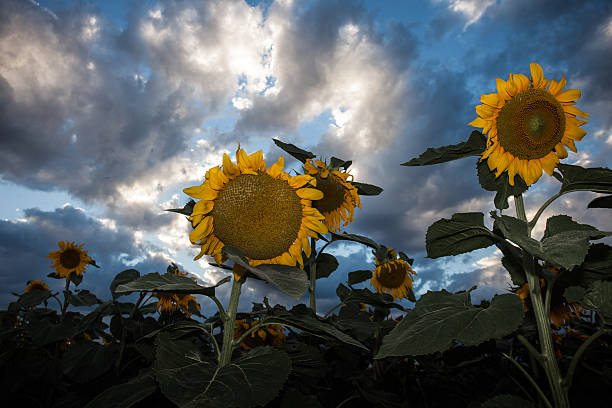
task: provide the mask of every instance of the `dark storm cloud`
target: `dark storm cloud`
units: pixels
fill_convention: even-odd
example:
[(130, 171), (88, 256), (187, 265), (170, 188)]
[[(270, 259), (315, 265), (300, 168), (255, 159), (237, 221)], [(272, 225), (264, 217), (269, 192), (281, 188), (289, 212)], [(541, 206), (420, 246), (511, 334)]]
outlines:
[[(0, 279), (3, 290), (0, 294), (0, 308), (4, 308), (15, 299), (9, 292), (22, 293), (28, 280), (43, 279), (55, 290), (60, 290), (63, 285), (60, 281), (45, 277), (54, 270), (50, 269), (51, 260), (46, 258), (49, 252), (59, 250), (57, 240), (75, 241), (79, 244), (84, 244), (83, 249), (88, 250), (88, 254), (101, 268), (88, 266), (80, 289), (87, 289), (106, 301), (110, 297), (109, 285), (115, 275), (125, 269), (132, 268), (139, 270), (141, 274), (153, 272), (164, 273), (169, 261), (160, 255), (157, 248), (135, 242), (135, 236), (128, 230), (120, 227), (116, 230), (110, 229), (99, 221), (86, 215), (82, 210), (68, 206), (52, 211), (44, 211), (34, 208), (24, 210), (24, 219), (17, 221), (0, 220), (0, 256), (3, 260), (0, 269)], [(127, 266), (124, 262), (134, 261), (133, 266)]]

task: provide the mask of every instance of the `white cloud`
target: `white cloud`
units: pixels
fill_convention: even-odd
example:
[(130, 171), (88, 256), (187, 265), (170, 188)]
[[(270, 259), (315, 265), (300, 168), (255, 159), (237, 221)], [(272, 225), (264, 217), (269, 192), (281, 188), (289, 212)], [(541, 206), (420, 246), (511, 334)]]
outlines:
[(443, 1), (449, 3), (448, 8), (454, 12), (461, 14), (468, 20), (464, 26), (464, 31), (471, 25), (477, 22), (482, 16), (486, 10), (488, 8), (495, 3), (495, 0), (433, 0), (437, 2)]

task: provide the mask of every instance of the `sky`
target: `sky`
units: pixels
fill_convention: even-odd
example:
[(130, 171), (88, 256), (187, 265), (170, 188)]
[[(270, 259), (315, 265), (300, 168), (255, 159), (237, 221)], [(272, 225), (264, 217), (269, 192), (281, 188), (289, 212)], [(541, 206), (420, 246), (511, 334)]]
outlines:
[[(586, 137), (563, 163), (607, 168), (612, 151), (612, 93), (606, 91), (612, 70), (612, 3), (608, 1), (496, 0), (353, 1), (349, 0), (300, 1), (296, 0), (53, 1), (3, 0), (0, 5), (0, 259), (0, 308), (5, 308), (31, 279), (43, 278), (52, 271), (46, 255), (62, 240), (81, 242), (101, 269), (89, 267), (81, 286), (108, 300), (112, 276), (131, 267), (143, 273), (164, 272), (171, 261), (206, 284), (214, 284), (227, 274), (209, 265), (210, 258), (192, 261), (199, 249), (188, 242), (189, 224), (184, 216), (162, 210), (181, 207), (190, 199), (181, 190), (202, 183), (206, 169), (221, 164), (223, 152), (233, 157), (239, 143), (249, 153), (262, 149), (268, 165), (285, 155), (285, 169), (299, 169), (301, 164), (273, 145), (273, 137), (299, 146), (325, 158), (336, 157), (354, 161), (351, 170), (355, 180), (383, 187), (381, 196), (363, 197), (354, 222), (342, 230), (369, 237), (414, 257), (416, 294), (443, 288), (456, 292), (477, 285), (474, 301), (507, 291), (511, 283), (500, 264), (500, 252), (491, 247), (454, 257), (431, 260), (425, 254), (425, 233), (429, 224), (458, 212), (492, 211), (494, 193), (484, 191), (477, 182), (475, 157), (426, 168), (399, 166), (428, 148), (466, 141), (481, 94), (495, 92), (495, 78), (507, 78), (509, 73), (529, 74), (529, 63), (539, 62), (547, 78), (567, 78), (567, 87), (583, 91), (577, 106), (590, 114)], [(374, 268), (370, 249), (341, 242), (328, 247), (341, 263), (338, 270), (318, 283), (318, 310), (324, 312), (338, 302), (335, 289), (353, 270)], [(605, 230), (612, 230), (612, 219), (606, 209), (586, 209), (595, 193), (574, 193), (554, 202), (540, 219), (562, 213)], [(266, 295), (272, 304), (292, 305), (297, 302), (265, 283), (249, 280), (244, 287), (239, 310), (247, 310)], [(546, 174), (524, 194), (528, 217), (560, 186)], [(215, 314), (214, 303), (199, 295), (203, 315)], [(223, 302), (228, 300), (229, 284), (216, 289)], [(542, 220), (533, 234), (543, 234)], [(52, 281), (52, 288), (60, 290), (60, 282)]]

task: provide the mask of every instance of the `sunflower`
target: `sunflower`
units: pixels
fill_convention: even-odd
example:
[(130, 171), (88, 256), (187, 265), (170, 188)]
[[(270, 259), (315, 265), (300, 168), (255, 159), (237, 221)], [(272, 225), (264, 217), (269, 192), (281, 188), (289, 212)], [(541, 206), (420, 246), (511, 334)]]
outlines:
[[(286, 329), (283, 326), (275, 324), (262, 326), (258, 329), (251, 332), (240, 344), (244, 349), (249, 350), (259, 346), (277, 346), (286, 339), (286, 335), (282, 332)], [(235, 322), (234, 338), (239, 339), (245, 332), (258, 323), (258, 321), (254, 321), (249, 324), (244, 318)]]
[(82, 250), (83, 244), (76, 246), (74, 242), (64, 241), (59, 241), (58, 246), (62, 249), (50, 252), (47, 258), (49, 258), (55, 263), (50, 267), (56, 269), (56, 274), (61, 278), (68, 278), (73, 271), (77, 275), (82, 275), (85, 271), (85, 266), (93, 261), (87, 254), (88, 250)]
[(236, 155), (236, 165), (232, 162), (228, 155), (224, 153), (222, 169), (217, 165), (206, 172), (205, 181), (200, 185), (182, 190), (188, 195), (199, 200), (195, 205), (189, 218), (194, 228), (189, 237), (191, 242), (202, 247), (194, 261), (206, 254), (211, 255), (219, 265), (227, 259), (220, 252), (225, 245), (236, 247), (245, 255), (252, 266), (263, 264), (280, 264), (294, 266), (297, 262), (303, 268), (302, 249), (308, 257), (311, 250), (308, 237), (318, 238), (317, 233), (326, 234), (329, 229), (321, 222), (324, 218), (319, 211), (312, 206), (312, 200), (319, 200), (324, 197), (321, 191), (306, 185), (316, 186), (316, 180), (310, 175), (291, 176), (283, 170), (284, 160), (282, 156), (267, 169), (261, 151), (248, 155), (239, 145)]
[(393, 248), (388, 248), (385, 259), (381, 260), (375, 257), (376, 267), (373, 271), (370, 283), (378, 293), (390, 293), (395, 300), (408, 297), (408, 288), (412, 289), (413, 280), (416, 273), (406, 261), (402, 259), (397, 259), (397, 254)]
[(46, 283), (41, 281), (42, 280), (31, 280), (27, 282), (27, 286), (24, 291), (24, 293), (28, 293), (34, 291), (41, 290), (48, 291), (50, 290), (47, 284)]
[(586, 133), (580, 126), (588, 122), (577, 117), (585, 118), (590, 115), (573, 106), (581, 95), (580, 90), (572, 89), (562, 91), (566, 84), (564, 76), (559, 82), (544, 78), (541, 66), (536, 63), (530, 63), (531, 79), (521, 74), (510, 74), (508, 80), (496, 79), (497, 93), (483, 94), (480, 99), (483, 104), (476, 106), (477, 118), (468, 125), (483, 129), (483, 134), (488, 134), (487, 147), (482, 154), (481, 161), (486, 159), (489, 169), (496, 172), (496, 178), (507, 170), (510, 185), (514, 185), (514, 176), (518, 174), (528, 186), (536, 182), (542, 174), (542, 169), (551, 176), (560, 159), (568, 157), (566, 147), (577, 153), (574, 141), (580, 141)]
[[(152, 295), (158, 298), (156, 309), (160, 310), (161, 313), (171, 313), (177, 310), (181, 310), (186, 316), (191, 316), (190, 305), (199, 311), (200, 310), (200, 306), (195, 297), (189, 294), (180, 294), (168, 292), (153, 292)], [(171, 271), (174, 275), (181, 276), (188, 276), (189, 273), (180, 271), (177, 267), (171, 269)], [(192, 276), (191, 279), (196, 280)]]
[[(550, 319), (558, 330), (563, 325), (568, 324), (573, 315), (578, 318), (581, 318), (581, 313), (585, 311), (579, 304), (567, 302), (567, 300), (562, 295), (564, 288), (559, 287), (559, 285), (555, 285), (553, 288), (550, 306)], [(531, 310), (531, 301), (529, 297), (529, 288), (527, 282), (514, 292), (521, 298), (525, 311)], [(545, 288), (547, 284), (544, 279), (540, 279), (540, 287)], [(551, 270), (551, 272), (556, 274), (559, 270)]]
[(328, 167), (323, 161), (317, 160), (307, 159), (304, 165), (304, 170), (310, 175), (315, 177), (317, 188), (323, 192), (324, 198), (313, 203), (313, 207), (319, 210), (325, 218), (325, 223), (329, 230), (336, 232), (340, 229), (340, 222), (343, 221), (345, 226), (354, 221), (354, 211), (355, 207), (361, 208), (360, 199), (356, 187), (348, 180), (352, 175)]

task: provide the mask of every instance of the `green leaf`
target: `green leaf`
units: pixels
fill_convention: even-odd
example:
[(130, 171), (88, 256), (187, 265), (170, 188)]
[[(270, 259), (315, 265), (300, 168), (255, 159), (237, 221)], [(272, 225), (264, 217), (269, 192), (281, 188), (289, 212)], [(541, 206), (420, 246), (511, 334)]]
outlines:
[(356, 270), (358, 271), (349, 272), (348, 277), (348, 285), (352, 285), (371, 279), (372, 275), (372, 270)]
[(372, 196), (379, 195), (383, 190), (382, 188), (371, 184), (356, 182), (351, 182), (351, 184), (357, 188), (357, 193), (360, 195), (368, 196)]
[(317, 156), (310, 152), (302, 149), (292, 144), (285, 143), (277, 139), (273, 139), (274, 143), (283, 150), (303, 163), (305, 163), (307, 159), (313, 159)]
[(452, 345), (454, 340), (458, 341), (467, 346), (476, 345), (490, 339), (500, 338), (516, 330), (522, 322), (524, 312), (521, 299), (513, 294), (496, 295), (487, 309), (473, 306), (470, 300), (470, 291), (453, 294), (443, 290), (438, 292), (429, 291), (417, 301), (413, 310), (408, 312), (396, 327), (383, 339), (383, 343), (375, 359), (393, 356), (420, 355), (445, 351)]
[(369, 350), (363, 344), (344, 333), (331, 324), (320, 318), (312, 313), (311, 309), (302, 304), (298, 304), (289, 311), (287, 311), (277, 306), (272, 310), (272, 314), (263, 319), (266, 322), (288, 325), (307, 332), (315, 336), (328, 339), (332, 339), (358, 347), (364, 350)]
[(527, 223), (516, 218), (503, 215), (499, 216), (494, 215), (495, 220), (494, 229), (499, 229), (505, 238), (513, 242), (532, 255), (557, 266), (570, 270), (582, 263), (589, 249), (589, 240), (603, 238), (611, 233), (599, 231), (593, 227), (575, 222), (570, 217), (562, 215), (548, 218), (545, 236), (540, 242), (527, 235)]
[(284, 293), (299, 300), (304, 294), (308, 287), (308, 279), (306, 273), (301, 269), (297, 267), (282, 265), (265, 264), (254, 267), (250, 265), (242, 253), (236, 248), (231, 246), (225, 245), (221, 252), (231, 260), (237, 263), (255, 275), (259, 278), (264, 280), (271, 284)]
[(84, 306), (91, 306), (104, 303), (99, 299), (92, 293), (87, 290), (78, 290), (74, 294), (69, 291), (64, 291), (64, 295), (67, 299), (69, 304), (77, 307)]
[(562, 181), (561, 193), (565, 193), (575, 191), (591, 191), (599, 193), (612, 193), (612, 171), (607, 168), (585, 168), (578, 166), (559, 163), (558, 168), (563, 176)]
[(68, 347), (62, 358), (63, 372), (71, 379), (79, 383), (85, 383), (93, 380), (108, 371), (112, 366), (118, 356), (118, 347), (116, 344), (112, 345), (102, 345), (92, 341), (83, 343), (77, 343)]
[(519, 397), (514, 395), (507, 394), (503, 394), (494, 397), (484, 402), (481, 406), (481, 408), (514, 408), (518, 407), (525, 408), (535, 408), (532, 402)]
[(340, 169), (338, 168), (343, 168), (344, 170), (348, 170), (348, 169), (352, 163), (352, 161), (345, 161), (341, 159), (332, 156), (330, 160), (330, 167)]
[(113, 299), (115, 299), (119, 297), (128, 294), (124, 293), (119, 294), (115, 291), (117, 287), (122, 284), (126, 284), (140, 278), (140, 272), (134, 269), (127, 269), (117, 274), (114, 278), (110, 285), (110, 289)]
[(568, 303), (576, 303), (580, 301), (583, 297), (586, 291), (587, 290), (580, 286), (570, 286), (565, 289), (563, 295)]
[(316, 265), (316, 279), (329, 277), (328, 276), (336, 270), (339, 264), (337, 260), (333, 255), (326, 253), (321, 253), (317, 256)]
[(602, 243), (597, 243), (591, 245), (583, 263), (575, 269), (576, 273), (581, 275), (580, 278), (581, 283), (587, 285), (596, 280), (608, 280), (612, 279), (612, 247)]
[(214, 296), (215, 290), (215, 286), (211, 287), (200, 286), (194, 281), (188, 277), (171, 274), (160, 275), (158, 272), (147, 274), (137, 279), (125, 284), (119, 284), (115, 289), (115, 293), (125, 293), (145, 291), (146, 292), (160, 291), (184, 294), (202, 294), (208, 296)]
[(612, 282), (608, 281), (594, 281), (591, 285), (588, 291), (584, 295), (580, 301), (580, 303), (583, 307), (594, 310), (598, 313), (603, 322), (607, 326), (612, 326)]
[(196, 347), (189, 341), (173, 341), (165, 332), (156, 337), (156, 357), (154, 368), (157, 380), (164, 395), (180, 407), (202, 407), (221, 408), (232, 407), (247, 408), (259, 405), (264, 405), (276, 397), (288, 377), (291, 367), (290, 359), (283, 351), (270, 347), (257, 347), (244, 356), (223, 367), (218, 367), (216, 362), (207, 361)]
[(429, 148), (422, 154), (418, 158), (414, 158), (405, 163), (402, 163), (403, 166), (419, 166), (437, 164), (455, 160), (471, 156), (480, 156), (486, 147), (486, 142), (487, 138), (481, 133), (477, 131), (473, 131), (470, 135), (467, 141), (455, 145), (451, 145), (435, 148)]
[[(398, 309), (404, 311), (405, 309), (400, 305), (393, 302), (393, 297), (388, 294), (382, 294), (373, 292), (366, 288), (360, 289), (354, 289), (350, 290), (341, 284), (337, 288), (336, 292), (341, 301), (346, 304), (351, 303), (365, 303), (373, 306)], [(408, 299), (414, 302), (417, 300)]]
[(496, 243), (498, 239), (489, 229), (484, 226), (484, 216), (482, 212), (474, 213), (458, 213), (453, 215), (451, 219), (442, 219), (436, 222), (429, 227), (426, 234), (426, 245), (427, 257), (435, 259), (443, 256), (456, 255), (472, 251), (476, 249), (485, 248)]
[(86, 408), (128, 408), (141, 401), (154, 393), (158, 387), (154, 377), (151, 371), (147, 371), (125, 383), (113, 386), (107, 389), (97, 396), (84, 407)]
[(494, 172), (490, 170), (486, 161), (479, 161), (477, 164), (477, 172), (480, 185), (487, 191), (495, 191), (496, 193), (494, 200), (495, 207), (501, 210), (509, 208), (508, 199), (510, 196), (522, 194), (529, 188), (521, 177), (514, 177), (515, 186), (510, 186), (509, 181), (508, 172), (503, 172), (497, 179)]
[(36, 306), (48, 300), (51, 296), (51, 291), (47, 290), (32, 290), (31, 292), (25, 293), (19, 296), (18, 300), (16, 302), (12, 302), (9, 307), (9, 310), (19, 310)]
[(344, 233), (339, 233), (341, 234), (335, 233), (330, 231), (331, 236), (333, 241), (342, 240), (347, 240), (360, 243), (368, 246), (376, 250), (380, 247), (375, 241), (367, 237), (354, 234)]
[(596, 198), (589, 203), (587, 207), (590, 208), (612, 208), (612, 195), (608, 195), (610, 196), (605, 196)]
[(525, 273), (523, 267), (521, 250), (512, 245), (502, 245), (498, 244), (498, 247), (504, 255), (501, 260), (503, 266), (507, 270), (514, 285), (521, 286), (527, 282)]
[(179, 213), (184, 215), (189, 216), (192, 214), (195, 203), (194, 199), (190, 199), (189, 202), (187, 202), (183, 208), (171, 209), (167, 209), (163, 211), (165, 211)]

